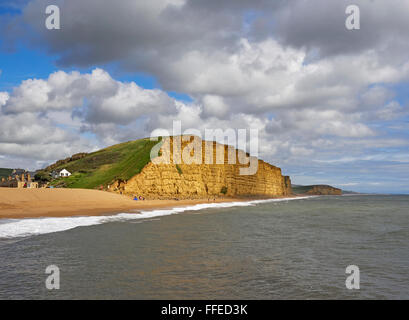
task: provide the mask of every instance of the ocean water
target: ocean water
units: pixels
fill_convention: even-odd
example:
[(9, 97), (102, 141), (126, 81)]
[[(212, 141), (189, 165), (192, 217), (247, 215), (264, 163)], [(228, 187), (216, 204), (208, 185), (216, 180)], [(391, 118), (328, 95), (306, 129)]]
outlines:
[[(295, 200), (257, 201), (244, 203), (208, 204), (176, 209), (145, 212), (141, 215), (123, 213), (116, 216), (11, 220), (0, 220), (0, 299), (409, 299), (409, 196), (355, 195), (345, 196), (309, 197)], [(357, 265), (360, 271), (360, 290), (348, 290), (345, 285), (346, 276), (345, 270), (348, 265)], [(47, 290), (45, 284), (48, 275), (44, 270), (50, 265), (57, 265), (60, 271), (60, 290)]]

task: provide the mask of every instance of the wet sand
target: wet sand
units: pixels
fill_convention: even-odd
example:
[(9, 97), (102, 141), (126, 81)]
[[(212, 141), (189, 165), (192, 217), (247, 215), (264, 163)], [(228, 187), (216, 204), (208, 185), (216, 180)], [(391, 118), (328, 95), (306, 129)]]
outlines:
[(0, 188), (0, 219), (9, 218), (57, 217), (80, 216), (90, 216), (112, 214), (124, 212), (137, 212), (141, 210), (152, 210), (160, 208), (170, 208), (204, 203), (215, 202), (249, 201), (256, 198), (240, 198), (236, 199), (230, 198), (203, 199), (185, 200), (133, 200), (129, 197), (103, 191), (80, 189), (26, 189)]

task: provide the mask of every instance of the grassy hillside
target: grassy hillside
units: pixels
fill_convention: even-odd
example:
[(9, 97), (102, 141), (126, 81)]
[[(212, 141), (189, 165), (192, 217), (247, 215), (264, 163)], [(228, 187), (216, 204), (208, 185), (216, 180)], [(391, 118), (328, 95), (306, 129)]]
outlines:
[(0, 179), (4, 177), (5, 178), (6, 178), (11, 174), (13, 170), (12, 169), (0, 168)]
[(292, 186), (292, 190), (294, 194), (304, 194), (308, 192), (312, 187), (312, 186), (293, 185)]
[(101, 185), (105, 186), (117, 180), (127, 180), (139, 173), (150, 160), (150, 154), (151, 150), (158, 142), (147, 139), (142, 139), (112, 146), (93, 153), (88, 154), (79, 159), (58, 165), (51, 166), (48, 171), (52, 169), (58, 171), (66, 169), (73, 174), (70, 177), (57, 179), (51, 182), (51, 186), (74, 188), (83, 188), (92, 189), (100, 187)]

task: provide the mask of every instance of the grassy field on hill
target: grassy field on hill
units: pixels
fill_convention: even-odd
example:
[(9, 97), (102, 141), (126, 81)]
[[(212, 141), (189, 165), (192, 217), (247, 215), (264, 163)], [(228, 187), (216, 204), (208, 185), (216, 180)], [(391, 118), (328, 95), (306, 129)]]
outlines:
[(312, 187), (312, 186), (293, 185), (292, 186), (292, 190), (294, 194), (304, 194), (308, 192)]
[(5, 178), (6, 178), (11, 174), (13, 170), (12, 169), (0, 168), (0, 179), (4, 177)]
[(150, 163), (150, 154), (152, 147), (159, 143), (156, 141), (150, 141), (148, 138), (115, 145), (87, 155), (80, 159), (63, 164), (52, 169), (58, 171), (65, 169), (72, 173), (72, 176), (65, 178), (59, 178), (52, 181), (50, 185), (57, 187), (80, 188), (93, 189), (102, 186), (106, 186), (117, 180), (127, 180), (140, 172), (146, 164)]

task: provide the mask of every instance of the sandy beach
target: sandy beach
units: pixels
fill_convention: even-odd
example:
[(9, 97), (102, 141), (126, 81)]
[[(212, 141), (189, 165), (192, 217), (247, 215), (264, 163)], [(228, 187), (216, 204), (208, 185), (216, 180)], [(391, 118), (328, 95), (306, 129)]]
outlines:
[[(104, 215), (123, 212), (137, 212), (140, 210), (151, 210), (161, 208), (170, 208), (210, 202), (206, 199), (184, 200), (151, 200), (135, 201), (126, 196), (122, 196), (117, 194), (102, 191), (81, 189), (28, 189), (0, 188), (0, 219), (9, 218), (57, 217), (78, 216), (87, 216)], [(249, 199), (217, 198), (213, 202), (249, 201)]]

